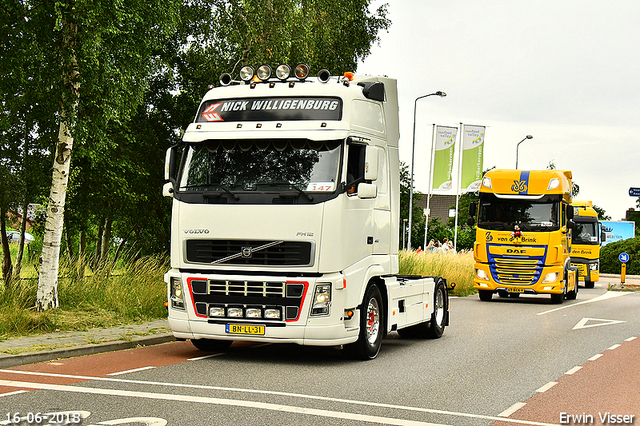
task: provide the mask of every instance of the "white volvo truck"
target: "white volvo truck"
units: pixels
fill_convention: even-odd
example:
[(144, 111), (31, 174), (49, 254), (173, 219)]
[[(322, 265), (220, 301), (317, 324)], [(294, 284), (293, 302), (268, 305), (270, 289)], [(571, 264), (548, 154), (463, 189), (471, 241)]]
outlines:
[(439, 277), (400, 276), (398, 259), (400, 211), (398, 102), (396, 80), (381, 77), (333, 76), (323, 69), (316, 77), (308, 77), (308, 66), (298, 65), (291, 74), (290, 66), (279, 66), (273, 78), (269, 67), (242, 68), (238, 82), (225, 73), (220, 79), (222, 85), (207, 92), (181, 143), (167, 150), (164, 195), (173, 198), (170, 253), (172, 266), (165, 276), (168, 287), (168, 319), (175, 338), (190, 339), (199, 350), (225, 350), (234, 340), (324, 346), (342, 346), (345, 353), (360, 359), (375, 359), (386, 334), (394, 330), (404, 336), (440, 338), (449, 319), (446, 281)]

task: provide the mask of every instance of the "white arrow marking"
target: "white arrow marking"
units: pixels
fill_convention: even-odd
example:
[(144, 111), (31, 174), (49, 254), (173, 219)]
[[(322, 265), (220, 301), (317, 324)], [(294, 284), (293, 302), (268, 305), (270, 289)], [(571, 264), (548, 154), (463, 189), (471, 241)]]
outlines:
[[(626, 322), (627, 321), (613, 320), (600, 319), (590, 318), (582, 318), (573, 328), (573, 330), (580, 329), (588, 328), (607, 325), (617, 324)], [(595, 321), (599, 323), (586, 325), (590, 321)]]

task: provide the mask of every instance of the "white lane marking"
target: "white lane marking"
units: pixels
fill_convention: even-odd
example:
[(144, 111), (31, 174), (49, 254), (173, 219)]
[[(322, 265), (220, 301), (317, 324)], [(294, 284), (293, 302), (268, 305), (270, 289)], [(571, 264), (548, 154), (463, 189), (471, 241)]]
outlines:
[(147, 367), (142, 367), (134, 369), (124, 371), (109, 373), (106, 374), (109, 376), (114, 376), (121, 375), (129, 373), (147, 370), (157, 368), (153, 366), (145, 366)]
[(631, 337), (625, 340), (627, 342), (628, 342), (632, 341), (636, 339), (635, 335), (634, 337)]
[[(23, 393), (27, 393), (30, 391), (23, 390), (20, 390), (16, 391), (5, 393), (0, 394), (0, 397), (15, 395)], [(0, 424), (2, 424), (1, 422)]]
[(582, 368), (581, 366), (577, 366), (569, 370), (564, 374), (566, 375), (571, 375), (578, 371)]
[(613, 350), (621, 346), (620, 344), (616, 344), (612, 346), (608, 348), (606, 349), (608, 350)]
[(594, 361), (603, 356), (603, 354), (597, 354), (587, 360), (591, 361)]
[[(608, 325), (624, 323), (627, 321), (615, 320), (600, 319), (592, 318), (583, 318), (574, 326), (572, 330), (574, 330), (594, 327)], [(587, 325), (589, 321), (596, 322), (598, 323), (592, 324)]]
[(573, 307), (584, 304), (602, 301), (617, 297), (624, 296), (633, 293), (629, 292), (616, 292), (608, 291), (602, 295), (592, 299), (585, 301), (564, 306), (543, 312), (536, 314), (538, 315), (542, 315)]
[(516, 403), (506, 410), (499, 414), (498, 413), (498, 417), (508, 417), (514, 413), (518, 410), (526, 405), (526, 403), (521, 402), (517, 402), (519, 403)]
[[(7, 386), (14, 386), (57, 391), (92, 394), (152, 399), (218, 405), (225, 405), (237, 407), (248, 408), (246, 400), (227, 399), (189, 395), (181, 395), (145, 392), (106, 389), (35, 383), (7, 381), (0, 380), (0, 385)], [(363, 421), (382, 424), (402, 426), (446, 426), (424, 422), (352, 413), (333, 411), (260, 402), (252, 400), (249, 409), (261, 409), (291, 413), (358, 421)]]
[[(236, 388), (228, 388), (216, 386), (195, 385), (176, 383), (136, 380), (90, 376), (71, 375), (54, 373), (48, 373), (13, 370), (4, 370), (0, 369), (0, 373), (7, 373), (64, 378), (72, 378), (82, 380), (91, 380), (134, 384), (163, 386), (207, 390), (216, 390), (232, 392), (261, 394), (283, 396), (297, 398), (350, 404), (364, 406), (402, 410), (434, 414), (450, 415), (451, 416), (473, 418), (490, 420), (537, 426), (558, 426), (555, 424), (523, 420), (509, 419), (494, 416), (482, 415), (416, 407), (405, 406), (393, 404), (377, 403), (337, 398), (273, 391)], [(0, 386), (5, 381), (0, 380)], [(246, 407), (247, 401), (243, 401)]]
[(556, 382), (550, 382), (548, 383), (537, 390), (535, 391), (539, 393), (545, 392), (550, 389), (558, 383)]
[(225, 354), (223, 353), (214, 353), (216, 354), (211, 354), (203, 356), (191, 358), (187, 360), (189, 361), (194, 361), (206, 359), (215, 357)]

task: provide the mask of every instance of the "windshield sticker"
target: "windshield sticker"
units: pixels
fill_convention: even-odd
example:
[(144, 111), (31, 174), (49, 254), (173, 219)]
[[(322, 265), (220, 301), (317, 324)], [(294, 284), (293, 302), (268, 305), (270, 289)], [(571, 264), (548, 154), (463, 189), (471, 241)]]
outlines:
[(270, 121), (297, 121), (312, 120), (339, 121), (342, 117), (342, 99), (334, 97), (271, 97), (269, 98), (244, 98), (206, 101), (201, 106), (196, 122), (217, 122)]
[(308, 192), (330, 192), (334, 191), (335, 186), (335, 182), (310, 182), (307, 187), (306, 190)]

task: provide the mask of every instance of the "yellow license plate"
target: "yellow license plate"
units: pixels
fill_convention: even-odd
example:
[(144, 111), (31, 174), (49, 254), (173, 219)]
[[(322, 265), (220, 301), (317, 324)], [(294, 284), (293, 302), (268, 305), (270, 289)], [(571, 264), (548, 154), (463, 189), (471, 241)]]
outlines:
[(507, 290), (510, 293), (524, 293), (524, 291), (525, 289), (521, 287), (508, 287)]
[(230, 324), (226, 324), (226, 333), (231, 334), (237, 334), (260, 335), (265, 335), (265, 326), (259, 325), (250, 325)]

